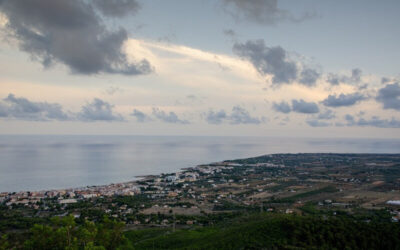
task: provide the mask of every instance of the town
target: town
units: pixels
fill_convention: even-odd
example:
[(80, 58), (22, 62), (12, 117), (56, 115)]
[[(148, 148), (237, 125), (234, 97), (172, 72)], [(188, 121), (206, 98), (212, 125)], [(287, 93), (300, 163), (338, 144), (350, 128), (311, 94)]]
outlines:
[(124, 183), (57, 190), (5, 193), (0, 193), (1, 217), (14, 219), (2, 220), (0, 230), (5, 231), (12, 229), (22, 229), (27, 221), (34, 223), (46, 221), (49, 217), (72, 215), (78, 220), (98, 220), (105, 216), (109, 216), (125, 222), (127, 228), (164, 227), (185, 227), (210, 225), (242, 213), (261, 212), (292, 214), (322, 213), (333, 215), (342, 213), (351, 214), (361, 214), (366, 220), (384, 213), (390, 216), (390, 220), (395, 223), (400, 220), (400, 154), (274, 154), (252, 158), (226, 161), (196, 166), (173, 173), (140, 177), (136, 180)]

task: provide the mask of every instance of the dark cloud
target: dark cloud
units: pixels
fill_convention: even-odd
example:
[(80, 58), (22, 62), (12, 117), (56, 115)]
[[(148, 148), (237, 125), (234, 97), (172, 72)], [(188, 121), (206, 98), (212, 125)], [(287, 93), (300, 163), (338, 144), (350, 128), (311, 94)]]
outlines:
[(131, 114), (131, 116), (134, 116), (136, 118), (137, 122), (141, 122), (142, 123), (147, 121), (151, 121), (151, 118), (146, 114), (136, 109), (135, 108)]
[(206, 121), (210, 124), (221, 124), (224, 120), (228, 118), (228, 117), (225, 111), (223, 110), (222, 110), (215, 112), (212, 110), (210, 110), (206, 115)]
[(291, 108), (289, 104), (290, 103), (284, 102), (286, 101), (282, 101), (279, 103), (274, 102), (272, 107), (273, 107), (274, 110), (278, 112), (284, 113), (286, 114), (291, 112)]
[(392, 117), (391, 119), (382, 119), (376, 116), (375, 116), (368, 120), (368, 119), (361, 118), (357, 119), (353, 116), (351, 115), (347, 115), (346, 114), (345, 119), (347, 123), (346, 125), (349, 126), (366, 126), (384, 128), (400, 128), (400, 121)]
[(94, 4), (101, 13), (106, 16), (113, 17), (121, 17), (126, 15), (135, 13), (139, 10), (140, 6), (140, 4), (135, 0), (93, 0)]
[(376, 99), (379, 102), (383, 104), (383, 108), (386, 109), (393, 109), (399, 111), (400, 111), (400, 87), (398, 82), (392, 84), (388, 84), (384, 87), (379, 90)]
[[(111, 30), (107, 28), (102, 19), (101, 15), (97, 13), (95, 7), (104, 6), (106, 1), (98, 1), (93, 6), (91, 1), (79, 0), (2, 0), (0, 4), (0, 12), (8, 18), (6, 29), (9, 35), (16, 39), (21, 50), (30, 54), (32, 59), (40, 61), (46, 68), (58, 62), (68, 66), (72, 73), (83, 74), (95, 74), (102, 73), (134, 75), (151, 73), (153, 69), (147, 59), (134, 63), (128, 62), (127, 56), (121, 48), (128, 37), (126, 30), (122, 28)], [(118, 14), (116, 4), (131, 5), (135, 1), (112, 0), (107, 4), (114, 7), (109, 9), (110, 13)]]
[(220, 124), (225, 121), (229, 121), (230, 123), (235, 125), (242, 124), (259, 124), (264, 120), (257, 117), (254, 117), (250, 115), (249, 110), (248, 112), (245, 108), (238, 106), (234, 106), (231, 113), (227, 114), (224, 110), (222, 110), (215, 112), (211, 110), (207, 113), (206, 114), (205, 118), (208, 123), (213, 124)]
[(261, 24), (266, 24), (270, 25), (282, 21), (300, 22), (314, 17), (317, 15), (313, 12), (305, 12), (302, 16), (296, 17), (288, 11), (278, 7), (278, 0), (223, 0), (226, 11), (239, 20), (245, 19), (251, 21)]
[(361, 81), (362, 71), (361, 69), (357, 68), (353, 69), (352, 72), (351, 81), (352, 81), (357, 83)]
[(299, 113), (311, 114), (320, 112), (319, 111), (319, 108), (317, 104), (313, 102), (307, 102), (302, 99), (298, 100), (292, 100), (292, 111)]
[(161, 121), (169, 123), (190, 124), (189, 123), (187, 120), (182, 120), (175, 114), (177, 113), (170, 111), (172, 112), (167, 113), (157, 108), (153, 108), (152, 114), (158, 119)]
[(325, 106), (332, 107), (353, 106), (352, 105), (356, 104), (356, 103), (366, 99), (366, 97), (359, 93), (354, 93), (350, 94), (341, 94), (338, 96), (334, 95), (330, 95), (325, 99), (322, 102)]
[(358, 68), (354, 68), (353, 70), (352, 68), (351, 76), (341, 75), (333, 73), (326, 74), (328, 75), (327, 76), (326, 80), (332, 85), (337, 85), (341, 83), (349, 83), (349, 84), (353, 83), (357, 83), (361, 82), (362, 70)]
[(309, 86), (315, 86), (316, 82), (319, 79), (320, 75), (321, 74), (314, 69), (305, 68), (302, 72), (301, 71), (299, 82), (304, 85)]
[(62, 106), (56, 103), (38, 102), (33, 102), (25, 98), (17, 97), (13, 94), (9, 94), (6, 98), (3, 99), (3, 102), (0, 102), (0, 117), (4, 117), (15, 118), (25, 120), (45, 121), (48, 120), (60, 120), (62, 121), (72, 119), (69, 115), (62, 110)]
[(124, 121), (123, 117), (119, 114), (113, 112), (113, 110), (114, 106), (100, 99), (96, 98), (90, 103), (88, 103), (81, 108), (81, 112), (77, 114), (78, 119), (82, 121)]
[(289, 60), (287, 53), (283, 48), (279, 46), (275, 47), (267, 47), (264, 42), (264, 40), (259, 40), (251, 41), (251, 40), (244, 43), (235, 43), (233, 47), (233, 52), (242, 58), (250, 61), (256, 69), (261, 75), (265, 75), (269, 74), (273, 76), (272, 82), (277, 85), (285, 83), (290, 83), (297, 78), (297, 74), (298, 70), (295, 62)]

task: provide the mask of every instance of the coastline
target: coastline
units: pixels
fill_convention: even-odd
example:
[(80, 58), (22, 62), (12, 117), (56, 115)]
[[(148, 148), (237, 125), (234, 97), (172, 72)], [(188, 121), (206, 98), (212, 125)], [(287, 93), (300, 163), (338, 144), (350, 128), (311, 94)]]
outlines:
[[(44, 199), (57, 199), (60, 204), (65, 204), (76, 203), (80, 200), (85, 200), (93, 198), (97, 198), (119, 196), (132, 196), (140, 194), (150, 186), (154, 185), (161, 186), (169, 183), (174, 184), (182, 184), (187, 187), (194, 184), (199, 180), (207, 181), (212, 186), (216, 186), (211, 178), (215, 174), (225, 171), (232, 172), (236, 168), (242, 169), (247, 167), (252, 168), (256, 168), (265, 167), (271, 169), (289, 169), (282, 163), (283, 159), (292, 157), (300, 160), (309, 158), (316, 159), (317, 165), (319, 157), (331, 157), (335, 156), (349, 158), (357, 157), (364, 158), (365, 164), (371, 164), (373, 167), (375, 163), (368, 163), (368, 159), (372, 159), (377, 156), (394, 157), (400, 156), (397, 154), (373, 154), (369, 153), (361, 154), (352, 153), (346, 154), (324, 153), (302, 153), (300, 154), (270, 154), (249, 158), (223, 161), (197, 165), (193, 167), (185, 167), (175, 172), (135, 176), (133, 180), (122, 182), (99, 185), (95, 185), (57, 189), (52, 189), (36, 191), (4, 192), (0, 192), (0, 202), (6, 202), (7, 207), (14, 204), (32, 205)], [(228, 180), (223, 178), (221, 183), (230, 183), (234, 181)], [(326, 182), (321, 179), (316, 182)], [(162, 195), (166, 195), (165, 190)], [(152, 192), (148, 193), (154, 195)]]

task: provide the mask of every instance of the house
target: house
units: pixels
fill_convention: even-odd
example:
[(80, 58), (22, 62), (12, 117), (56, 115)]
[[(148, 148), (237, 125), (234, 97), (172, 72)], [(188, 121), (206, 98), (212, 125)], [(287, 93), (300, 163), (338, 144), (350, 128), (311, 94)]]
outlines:
[(77, 200), (73, 198), (69, 199), (62, 199), (58, 201), (60, 204), (70, 204), (77, 203)]
[(390, 200), (386, 202), (386, 204), (391, 205), (393, 205), (400, 206), (400, 200)]

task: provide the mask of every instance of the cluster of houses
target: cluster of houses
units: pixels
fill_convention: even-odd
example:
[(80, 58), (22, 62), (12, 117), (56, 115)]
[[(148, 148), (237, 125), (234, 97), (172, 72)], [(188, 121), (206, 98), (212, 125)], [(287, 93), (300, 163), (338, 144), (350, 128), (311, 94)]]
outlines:
[(116, 195), (134, 195), (140, 193), (140, 189), (135, 182), (129, 182), (125, 183), (121, 183), (99, 186), (86, 187), (82, 188), (69, 189), (65, 189), (45, 191), (38, 191), (14, 192), (10, 193), (6, 192), (0, 193), (0, 203), (4, 203), (6, 206), (19, 205), (30, 206), (37, 209), (39, 203), (43, 200), (47, 199), (50, 200), (54, 200), (60, 204), (69, 204), (78, 202), (78, 200), (82, 200), (87, 199), (98, 197), (108, 197)]
[[(0, 193), (0, 203), (10, 207), (18, 205), (39, 209), (42, 201), (65, 205), (60, 207), (64, 209), (66, 204), (72, 204), (82, 200), (86, 200), (94, 198), (120, 196), (133, 196), (139, 194), (145, 195), (149, 198), (169, 203), (176, 201), (189, 201), (198, 206), (203, 206), (211, 211), (213, 206), (220, 206), (225, 209), (224, 205), (228, 201), (233, 205), (241, 204), (248, 206), (258, 204), (260, 200), (271, 196), (270, 192), (266, 191), (270, 185), (279, 185), (275, 182), (281, 181), (281, 183), (297, 181), (299, 176), (306, 175), (310, 176), (306, 181), (311, 181), (311, 177), (316, 178), (323, 174), (319, 172), (319, 167), (313, 168), (309, 167), (291, 168), (280, 163), (279, 159), (274, 162), (265, 162), (250, 164), (242, 164), (230, 162), (223, 162), (197, 166), (174, 173), (143, 177), (141, 180), (100, 186), (93, 186), (80, 188), (56, 190), (32, 192)], [(117, 216), (132, 213), (132, 208), (120, 204), (119, 212), (115, 213), (108, 208), (105, 212)], [(332, 202), (329, 198), (319, 202), (319, 206), (327, 206), (348, 208), (349, 204)], [(395, 206), (393, 220), (399, 220), (400, 216), (397, 208), (400, 204), (400, 200), (389, 200), (386, 204), (390, 206)], [(345, 178), (335, 173), (336, 180), (358, 183), (361, 181), (357, 178)], [(292, 209), (288, 208), (284, 213), (293, 213)], [(266, 168), (262, 175), (259, 174), (261, 168)], [(292, 187), (286, 192), (296, 192)], [(298, 170), (297, 175), (292, 173), (293, 169)], [(325, 183), (326, 179), (316, 181)]]
[[(189, 183), (194, 182), (200, 179), (200, 175), (210, 175), (221, 172), (224, 169), (230, 169), (239, 164), (231, 163), (224, 163), (221, 165), (201, 165), (188, 170), (166, 175), (159, 175), (155, 177), (146, 177), (139, 185), (136, 181), (98, 186), (94, 186), (78, 188), (43, 191), (6, 192), (0, 193), (0, 202), (10, 207), (14, 205), (23, 205), (28, 207), (37, 208), (39, 203), (44, 200), (53, 200), (57, 203), (62, 204), (68, 204), (75, 203), (82, 200), (100, 197), (123, 196), (131, 196), (137, 194), (146, 194), (152, 198), (157, 198), (166, 197), (173, 198), (178, 196), (183, 192), (179, 189), (172, 189), (167, 186), (183, 183), (182, 188), (188, 187)], [(145, 182), (151, 180), (152, 184), (147, 183)]]

